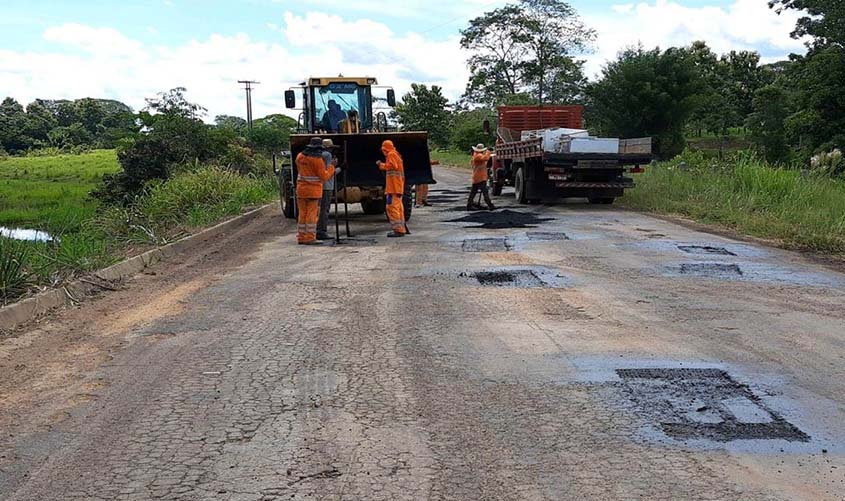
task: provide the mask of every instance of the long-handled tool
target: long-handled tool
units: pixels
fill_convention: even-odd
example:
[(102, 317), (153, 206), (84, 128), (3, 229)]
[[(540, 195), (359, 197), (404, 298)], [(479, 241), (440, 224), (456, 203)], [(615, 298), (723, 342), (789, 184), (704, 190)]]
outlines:
[(336, 244), (340, 244), (340, 231), (339, 227), (338, 206), (338, 194), (337, 181), (336, 176), (333, 183), (334, 207), (334, 211), (336, 232), (336, 236), (335, 240)]
[(344, 140), (344, 160), (345, 168), (343, 169), (344, 177), (344, 206), (346, 229), (346, 235), (349, 239), (352, 235), (350, 229), (348, 206), (347, 177), (347, 173), (349, 169), (350, 163), (348, 155), (348, 142)]

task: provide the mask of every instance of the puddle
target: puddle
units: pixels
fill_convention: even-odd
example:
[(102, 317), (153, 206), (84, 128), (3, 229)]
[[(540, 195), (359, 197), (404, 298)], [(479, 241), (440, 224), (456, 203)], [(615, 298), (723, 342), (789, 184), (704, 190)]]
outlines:
[(474, 212), (466, 216), (460, 218), (447, 221), (454, 223), (465, 223), (470, 224), (465, 228), (474, 229), (498, 229), (534, 227), (538, 224), (549, 221), (553, 221), (553, 218), (541, 218), (537, 214), (506, 209), (492, 212), (486, 211)]
[(468, 239), (463, 241), (462, 248), (463, 252), (506, 252), (510, 250), (510, 247), (505, 238), (483, 238), (481, 239)]
[(17, 240), (21, 240), (41, 242), (49, 242), (55, 240), (49, 233), (37, 230), (16, 228), (0, 227), (0, 236)]
[(719, 247), (703, 245), (679, 245), (678, 249), (688, 254), (709, 255), (737, 256), (736, 254), (723, 247)]
[(719, 442), (728, 442), (740, 440), (784, 440), (790, 442), (810, 442), (810, 437), (768, 406), (747, 385), (737, 382), (724, 370), (712, 368), (635, 368), (616, 370), (630, 400), (669, 437), (682, 440), (704, 439)]
[(743, 275), (743, 272), (739, 265), (735, 264), (715, 263), (683, 263), (680, 267), (680, 273), (683, 275), (690, 275), (704, 277), (720, 278), (739, 277)]

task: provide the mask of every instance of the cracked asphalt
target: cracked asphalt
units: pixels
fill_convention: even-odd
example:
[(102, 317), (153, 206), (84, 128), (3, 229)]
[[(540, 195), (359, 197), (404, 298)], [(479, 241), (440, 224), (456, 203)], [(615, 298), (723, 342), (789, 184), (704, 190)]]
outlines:
[(352, 223), (357, 245), (296, 247), (292, 226), (277, 217), (260, 219), (202, 250), (133, 280), (121, 288), (0, 339), (0, 498), (9, 500), (100, 499), (274, 500), (282, 499), (845, 499), (845, 274), (798, 254), (694, 230), (682, 224), (616, 208), (575, 204), (519, 207), (500, 197), (499, 204), (520, 213), (502, 226), (447, 221), (460, 218), (469, 172), (439, 167), (431, 194), (436, 206), (415, 211), (409, 238), (387, 240), (387, 222), (355, 212)]

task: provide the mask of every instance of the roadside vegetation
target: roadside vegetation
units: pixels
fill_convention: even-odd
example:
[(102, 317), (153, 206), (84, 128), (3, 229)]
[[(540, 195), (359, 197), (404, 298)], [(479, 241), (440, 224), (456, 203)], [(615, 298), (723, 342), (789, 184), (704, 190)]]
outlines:
[(268, 155), (287, 145), (292, 120), (273, 116), (258, 120), (251, 131), (236, 117), (217, 117), (218, 125), (210, 126), (201, 121), (203, 108), (187, 101), (183, 89), (174, 89), (149, 100), (147, 108), (134, 117), (135, 130), (121, 139), (116, 149), (91, 151), (52, 147), (15, 151), (13, 155), (0, 155), (0, 226), (45, 231), (42, 241), (15, 240), (0, 235), (0, 305), (45, 287), (57, 286), (82, 274), (100, 269), (132, 253), (170, 242), (203, 227), (274, 198), (278, 195)]
[(780, 241), (785, 247), (827, 253), (845, 254), (845, 180), (833, 179), (825, 172), (793, 169), (771, 165), (754, 153), (744, 152), (729, 155), (724, 159), (710, 158), (702, 152), (686, 152), (671, 161), (648, 167), (645, 173), (637, 176), (637, 188), (629, 191), (619, 201), (624, 206), (656, 213), (685, 216), (701, 222), (720, 225), (750, 235)]

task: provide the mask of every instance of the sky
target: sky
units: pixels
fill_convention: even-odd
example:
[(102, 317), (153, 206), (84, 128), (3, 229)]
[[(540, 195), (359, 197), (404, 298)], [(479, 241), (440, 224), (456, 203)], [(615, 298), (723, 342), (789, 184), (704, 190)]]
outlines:
[[(452, 101), (462, 94), (468, 77), (467, 54), (459, 48), (460, 30), (473, 18), (509, 2), (494, 0), (407, 0), (400, 2), (363, 0), (0, 0), (0, 97), (11, 96), (26, 105), (36, 98), (64, 98), (101, 97), (121, 100), (137, 110), (144, 106), (144, 98), (177, 86), (186, 87), (188, 98), (208, 108), (210, 117), (221, 114), (246, 116), (243, 92), (237, 80), (259, 80), (253, 95), (254, 117), (284, 112), (283, 91), (310, 76), (374, 76), (380, 84), (394, 87), (400, 96), (415, 82), (441, 86)], [(779, 15), (769, 9), (766, 0), (570, 0), (588, 26), (596, 30), (599, 37), (589, 53), (581, 55), (589, 77), (598, 76), (604, 63), (626, 47), (640, 43), (647, 48), (686, 45), (696, 40), (705, 40), (714, 51), (757, 50), (767, 63), (804, 51), (802, 42), (789, 38), (799, 13), (789, 11)]]

